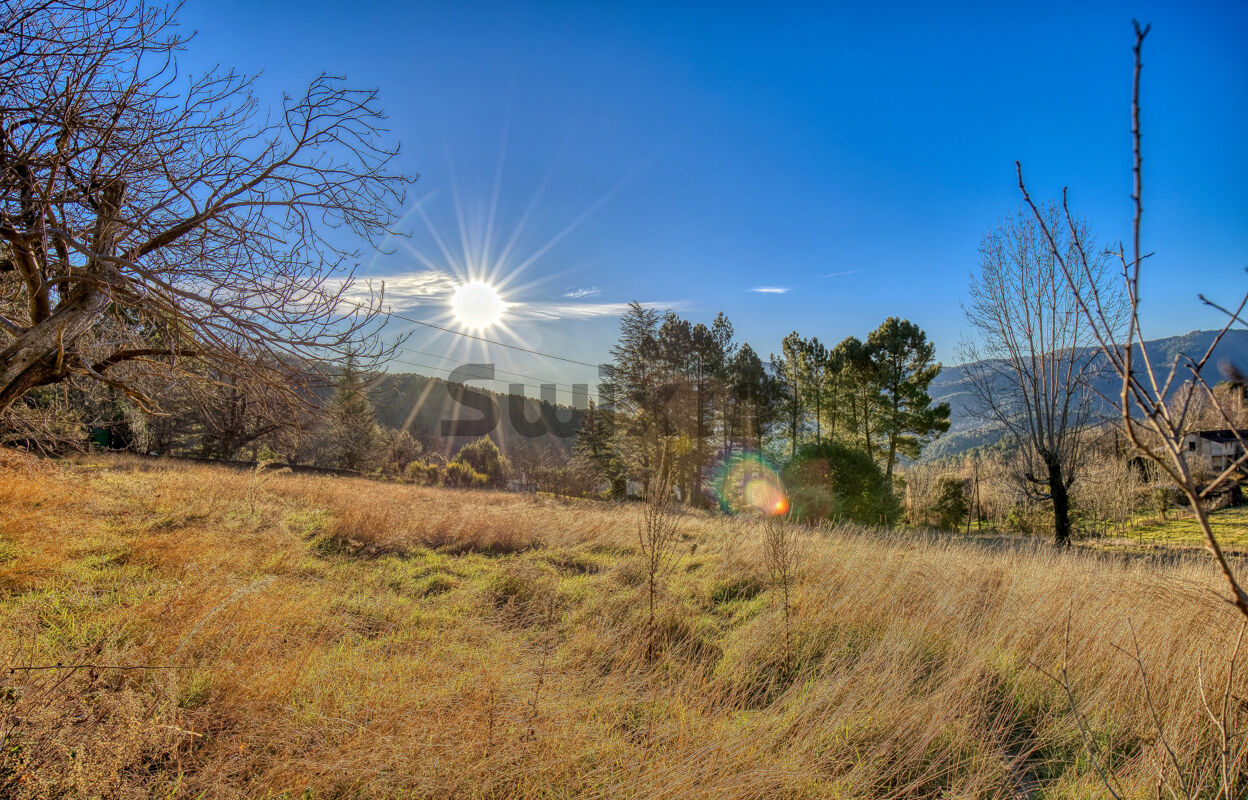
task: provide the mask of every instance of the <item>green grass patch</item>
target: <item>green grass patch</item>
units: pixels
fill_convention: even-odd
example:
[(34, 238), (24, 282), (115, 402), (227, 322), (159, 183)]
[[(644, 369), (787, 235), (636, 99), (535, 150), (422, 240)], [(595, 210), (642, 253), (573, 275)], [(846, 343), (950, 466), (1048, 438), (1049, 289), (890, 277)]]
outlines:
[(765, 588), (765, 582), (760, 576), (746, 574), (733, 576), (716, 581), (711, 585), (709, 596), (712, 603), (722, 604), (740, 601), (749, 601), (761, 594)]
[[(1194, 516), (1186, 515), (1182, 517), (1140, 526), (1130, 531), (1125, 538), (1133, 539), (1143, 544), (1201, 545), (1204, 541), (1204, 535)], [(1210, 514), (1210, 521), (1214, 533), (1223, 545), (1248, 546), (1248, 506), (1219, 509)]]

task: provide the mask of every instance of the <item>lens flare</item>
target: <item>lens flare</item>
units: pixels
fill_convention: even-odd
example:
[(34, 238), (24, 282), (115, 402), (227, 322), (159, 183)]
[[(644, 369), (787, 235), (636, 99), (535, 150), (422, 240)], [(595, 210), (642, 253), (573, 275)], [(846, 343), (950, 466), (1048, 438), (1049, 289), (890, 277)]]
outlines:
[(722, 509), (728, 513), (774, 516), (786, 514), (789, 509), (788, 499), (778, 473), (762, 456), (756, 453), (736, 453), (724, 460), (717, 469), (714, 484), (716, 496)]

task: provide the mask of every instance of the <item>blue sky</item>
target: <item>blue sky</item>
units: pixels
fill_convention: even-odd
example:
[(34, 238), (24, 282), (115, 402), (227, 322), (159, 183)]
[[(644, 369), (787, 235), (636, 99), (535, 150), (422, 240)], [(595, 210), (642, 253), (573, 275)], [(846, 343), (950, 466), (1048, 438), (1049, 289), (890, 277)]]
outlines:
[[(189, 0), (181, 20), (199, 34), (181, 63), (194, 71), (214, 62), (264, 74), (258, 88), (271, 103), (324, 70), (379, 90), (406, 170), (420, 173), (394, 254), (364, 257), (361, 270), (389, 280), (395, 305), (409, 316), (446, 323), (448, 278), (489, 238), (492, 263), (514, 242), (494, 271), (506, 287), (507, 327), (486, 335), (594, 363), (604, 359), (616, 333), (617, 304), (634, 299), (676, 308), (691, 319), (708, 321), (721, 309), (764, 357), (792, 329), (830, 343), (869, 331), (890, 314), (910, 318), (927, 330), (943, 360), (952, 361), (965, 326), (961, 311), (980, 236), (1019, 204), (1013, 161), (1021, 159), (1034, 197), (1054, 197), (1068, 184), (1073, 205), (1105, 245), (1129, 236), (1131, 18), (1152, 23), (1144, 72), (1145, 242), (1156, 254), (1145, 276), (1146, 334), (1167, 336), (1217, 324), (1195, 294), (1236, 295), (1243, 289), (1248, 242), (1248, 3), (1213, 3), (931, 4), (717, 4), (212, 2)], [(561, 382), (594, 381), (593, 371), (418, 329), (409, 343), (408, 362), (445, 366), (474, 359)]]

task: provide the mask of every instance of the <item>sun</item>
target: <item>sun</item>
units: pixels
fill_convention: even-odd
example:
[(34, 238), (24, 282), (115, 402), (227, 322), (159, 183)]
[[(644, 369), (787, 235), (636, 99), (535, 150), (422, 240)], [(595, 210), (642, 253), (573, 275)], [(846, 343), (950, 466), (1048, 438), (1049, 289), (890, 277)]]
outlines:
[(471, 329), (484, 330), (492, 327), (501, 321), (508, 304), (504, 301), (495, 287), (483, 281), (474, 280), (460, 284), (453, 292), (449, 302), (455, 318), (462, 326)]

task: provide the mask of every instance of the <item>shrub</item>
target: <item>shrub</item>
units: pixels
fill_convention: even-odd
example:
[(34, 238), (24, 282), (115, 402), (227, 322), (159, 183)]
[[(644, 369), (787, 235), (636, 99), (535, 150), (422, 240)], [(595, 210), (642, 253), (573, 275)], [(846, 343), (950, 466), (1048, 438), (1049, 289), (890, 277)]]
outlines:
[(442, 471), (438, 465), (426, 462), (413, 461), (407, 465), (404, 473), (406, 478), (416, 484), (428, 486), (436, 486), (441, 483)]
[(483, 437), (464, 446), (459, 450), (451, 464), (459, 463), (469, 467), (476, 472), (484, 476), (488, 484), (495, 487), (503, 486), (508, 479), (511, 469), (510, 464), (492, 440), (487, 437)]
[(1053, 524), (1051, 511), (1046, 510), (1041, 504), (1029, 502), (1012, 506), (1002, 522), (1002, 527), (1006, 530), (1026, 534), (1051, 533)]
[(934, 492), (929, 516), (937, 527), (947, 530), (957, 529), (966, 521), (969, 511), (963, 481), (954, 475), (943, 475), (938, 479)]
[(380, 440), (384, 456), (382, 460), (382, 468), (385, 473), (398, 475), (405, 474), (408, 468), (421, 455), (423, 448), (420, 442), (412, 437), (407, 431), (386, 428), (381, 430)]
[(850, 520), (868, 524), (887, 525), (895, 519), (899, 510), (899, 504), (885, 475), (865, 452), (839, 443), (827, 442), (802, 446), (782, 474), (794, 517), (804, 521), (831, 520)]
[(446, 465), (442, 472), (443, 484), (449, 487), (464, 488), (482, 488), (490, 484), (489, 479), (468, 464), (458, 460), (454, 460)]

